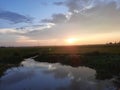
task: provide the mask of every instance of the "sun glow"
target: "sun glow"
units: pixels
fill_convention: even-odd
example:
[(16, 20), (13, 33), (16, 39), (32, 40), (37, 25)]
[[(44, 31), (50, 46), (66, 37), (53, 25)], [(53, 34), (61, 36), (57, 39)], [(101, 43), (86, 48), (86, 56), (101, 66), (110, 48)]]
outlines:
[(78, 40), (75, 38), (69, 38), (65, 41), (70, 44), (76, 44), (74, 43)]

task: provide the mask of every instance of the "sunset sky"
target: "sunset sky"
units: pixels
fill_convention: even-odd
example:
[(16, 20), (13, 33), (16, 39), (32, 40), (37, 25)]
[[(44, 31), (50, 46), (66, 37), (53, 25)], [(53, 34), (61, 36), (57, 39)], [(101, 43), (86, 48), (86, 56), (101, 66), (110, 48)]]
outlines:
[(51, 45), (75, 45), (94, 44), (101, 44), (109, 42), (115, 42), (120, 41), (120, 0), (0, 0), (0, 46), (22, 46)]

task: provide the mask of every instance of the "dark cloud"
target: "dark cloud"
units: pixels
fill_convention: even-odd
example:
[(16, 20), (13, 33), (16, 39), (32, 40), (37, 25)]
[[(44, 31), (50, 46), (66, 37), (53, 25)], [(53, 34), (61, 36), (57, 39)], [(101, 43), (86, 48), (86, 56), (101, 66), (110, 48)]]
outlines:
[(63, 2), (56, 2), (53, 4), (60, 6), (58, 5), (63, 5), (67, 7), (69, 11), (70, 12), (74, 12), (76, 10), (82, 11), (93, 8), (97, 6), (102, 6), (107, 5), (111, 3), (115, 3), (116, 5), (116, 9), (119, 9), (120, 7), (120, 1), (118, 0), (66, 0)]
[(55, 2), (52, 4), (57, 5), (59, 6), (64, 4), (64, 2)]
[(62, 23), (66, 21), (67, 19), (67, 17), (63, 14), (54, 14), (53, 16), (52, 14), (52, 19), (45, 19), (41, 20), (41, 22), (46, 23), (56, 23), (54, 24), (58, 23)]
[(19, 14), (14, 12), (6, 11), (0, 11), (0, 19), (7, 20), (15, 24), (18, 23), (22, 23), (23, 22), (28, 23), (32, 21), (32, 18)]
[(54, 4), (58, 6), (61, 5), (63, 5), (69, 8), (67, 9), (71, 12), (75, 11), (73, 10), (78, 10), (82, 9), (87, 5), (89, 4), (87, 3), (91, 3), (89, 2), (94, 0), (66, 0), (63, 2), (55, 2)]
[[(120, 17), (119, 19), (120, 13), (120, 9), (118, 8), (120, 4), (120, 1), (116, 0), (67, 0), (64, 2), (65, 4), (69, 9), (69, 10), (71, 13), (69, 20), (67, 20), (67, 23), (74, 23), (75, 25), (82, 26), (87, 27), (85, 26), (95, 27), (93, 23), (95, 23), (99, 29), (99, 27), (108, 27), (110, 25), (118, 25), (119, 21), (120, 23)], [(58, 15), (57, 17), (56, 17), (58, 21), (61, 19), (61, 17), (60, 19)], [(64, 16), (66, 16), (65, 14)], [(51, 19), (53, 20), (55, 19)], [(53, 22), (55, 21), (51, 21)], [(102, 26), (103, 25), (105, 26)]]
[[(54, 23), (57, 25), (51, 28), (46, 29), (39, 31), (34, 31), (31, 33), (27, 33), (27, 36), (37, 39), (36, 38), (48, 39), (51, 38), (61, 38), (67, 36), (73, 35), (77, 36), (88, 34), (105, 33), (112, 32), (116, 32), (120, 29), (119, 25), (120, 21), (119, 15), (120, 17), (120, 13), (118, 9), (116, 9), (116, 3), (114, 2), (112, 2), (106, 5), (101, 7), (102, 6), (97, 6), (93, 8), (85, 10), (85, 15), (80, 12), (74, 12), (71, 14), (69, 19), (67, 19), (65, 14), (54, 14), (52, 17), (52, 19), (46, 19), (42, 20), (42, 22), (49, 23)], [(65, 22), (65, 21), (67, 20), (67, 22), (66, 23), (62, 23)]]
[[(89, 38), (92, 36), (105, 34), (105, 33), (118, 32), (120, 29), (119, 25), (120, 21), (120, 9), (116, 8), (116, 2), (109, 2), (108, 4), (108, 0), (88, 0), (90, 1), (86, 0), (66, 0), (66, 2), (64, 3), (69, 9), (68, 13), (64, 14), (53, 14), (51, 17), (51, 18), (41, 20), (42, 24), (54, 23), (55, 25), (48, 28), (49, 24), (48, 26), (40, 25), (35, 25), (28, 27), (23, 27), (16, 30), (21, 34), (34, 40), (45, 39), (45, 40), (52, 39), (63, 39), (67, 37), (67, 36), (76, 37), (81, 37), (81, 40), (87, 37)], [(109, 36), (114, 38), (115, 36), (114, 34), (113, 36)], [(103, 1), (107, 4), (102, 4), (103, 2)], [(99, 5), (97, 4), (99, 1)], [(109, 1), (113, 1), (111, 0), (109, 0)], [(56, 6), (58, 4), (57, 2)], [(89, 3), (85, 3), (86, 2), (87, 2)], [(69, 20), (68, 18), (69, 15)], [(25, 30), (25, 34), (24, 32)], [(108, 37), (107, 35), (106, 37)], [(21, 33), (22, 32), (24, 33)], [(104, 36), (105, 37), (104, 35), (102, 37)], [(101, 36), (100, 37), (101, 39)]]
[[(79, 0), (67, 0), (66, 5), (69, 9), (70, 12), (74, 12), (72, 11), (77, 10), (80, 8), (82, 8), (83, 4), (83, 1)], [(79, 2), (80, 2), (80, 3), (79, 4)]]

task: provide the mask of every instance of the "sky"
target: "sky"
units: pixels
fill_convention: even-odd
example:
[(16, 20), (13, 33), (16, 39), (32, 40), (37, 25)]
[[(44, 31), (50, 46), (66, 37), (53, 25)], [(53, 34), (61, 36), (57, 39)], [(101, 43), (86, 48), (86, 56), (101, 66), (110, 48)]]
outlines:
[(110, 42), (116, 42), (120, 41), (120, 0), (0, 0), (0, 46), (34, 46), (55, 45), (77, 45), (96, 44), (102, 44)]

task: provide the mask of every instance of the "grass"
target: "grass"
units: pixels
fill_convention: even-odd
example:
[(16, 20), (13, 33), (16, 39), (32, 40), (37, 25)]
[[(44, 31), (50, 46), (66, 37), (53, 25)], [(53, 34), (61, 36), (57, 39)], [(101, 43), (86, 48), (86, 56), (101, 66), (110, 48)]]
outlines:
[(0, 74), (3, 75), (3, 72), (7, 69), (11, 67), (18, 66), (21, 61), (23, 61), (23, 59), (28, 58), (37, 55), (38, 55), (38, 57), (34, 59), (37, 61), (44, 62), (48, 62), (53, 63), (58, 62), (62, 64), (74, 66), (75, 67), (83, 65), (94, 69), (97, 71), (96, 78), (101, 79), (105, 79), (114, 77), (112, 76), (115, 75), (119, 75), (120, 69), (120, 45), (88, 45), (84, 46), (53, 46), (35, 47), (16, 47), (0, 48)]

